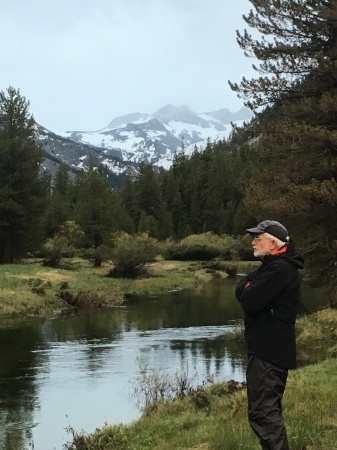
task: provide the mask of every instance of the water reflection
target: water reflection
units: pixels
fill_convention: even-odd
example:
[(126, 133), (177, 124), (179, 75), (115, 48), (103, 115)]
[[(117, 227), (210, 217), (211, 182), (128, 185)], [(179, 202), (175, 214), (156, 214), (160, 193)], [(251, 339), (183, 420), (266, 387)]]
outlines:
[(226, 280), (209, 284), (198, 292), (176, 292), (156, 298), (146, 298), (130, 300), (124, 308), (87, 313), (72, 317), (44, 320), (10, 321), (0, 324), (0, 450), (20, 450), (32, 448), (33, 443), (35, 450), (61, 449), (69, 437), (65, 429), (69, 424), (75, 428), (90, 431), (107, 421), (111, 423), (130, 422), (139, 416), (139, 412), (129, 400), (130, 382), (139, 372), (139, 361), (145, 362), (148, 366), (175, 372), (182, 370), (188, 365), (191, 371), (198, 374), (196, 382), (200, 382), (212, 373), (219, 379), (243, 380), (246, 355), (244, 343), (229, 338), (228, 332), (243, 318), (241, 308), (234, 299), (235, 281)]
[(25, 442), (31, 438), (34, 424), (34, 411), (38, 406), (38, 395), (35, 383), (35, 378), (42, 363), (39, 355), (33, 351), (41, 340), (41, 335), (39, 327), (31, 328), (23, 325), (19, 327), (0, 330), (0, 395), (1, 401), (0, 405), (1, 411), (0, 419), (1, 445), (1, 449), (8, 450), (12, 450), (23, 449)]

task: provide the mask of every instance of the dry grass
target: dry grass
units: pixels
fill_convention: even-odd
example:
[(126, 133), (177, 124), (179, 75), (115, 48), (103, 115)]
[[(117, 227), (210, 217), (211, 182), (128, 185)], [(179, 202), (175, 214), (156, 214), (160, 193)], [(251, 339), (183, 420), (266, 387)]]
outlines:
[(156, 271), (154, 272), (163, 271), (169, 271), (176, 270), (178, 267), (178, 263), (173, 263), (172, 261), (168, 261), (162, 260), (164, 261), (159, 261), (151, 263), (150, 262), (147, 266), (150, 271)]
[[(62, 273), (56, 269), (52, 271), (38, 271), (35, 273), (35, 277), (40, 279), (46, 282), (57, 283), (65, 281), (69, 281), (74, 280), (74, 276), (69, 275), (68, 272), (66, 275), (63, 271)], [(22, 279), (28, 279), (32, 277), (26, 274), (20, 274), (18, 275), (13, 275), (16, 276)]]

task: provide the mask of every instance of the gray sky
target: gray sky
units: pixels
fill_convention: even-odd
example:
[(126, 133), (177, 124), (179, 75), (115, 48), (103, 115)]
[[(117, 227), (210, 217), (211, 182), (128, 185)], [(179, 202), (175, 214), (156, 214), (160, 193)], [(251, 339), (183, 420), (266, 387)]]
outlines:
[(236, 41), (235, 29), (243, 30), (245, 26), (242, 16), (252, 7), (248, 0), (28, 0), (1, 1), (0, 49), (2, 64), (0, 75), (0, 90), (5, 90), (9, 86), (17, 87), (30, 103), (30, 110), (37, 122), (53, 131), (80, 130), (96, 130), (104, 127), (116, 116), (138, 111), (150, 113), (167, 104), (186, 105), (199, 113), (224, 108), (236, 111), (244, 104), (229, 88), (227, 80), (240, 81), (243, 76), (253, 76), (252, 60), (245, 58)]

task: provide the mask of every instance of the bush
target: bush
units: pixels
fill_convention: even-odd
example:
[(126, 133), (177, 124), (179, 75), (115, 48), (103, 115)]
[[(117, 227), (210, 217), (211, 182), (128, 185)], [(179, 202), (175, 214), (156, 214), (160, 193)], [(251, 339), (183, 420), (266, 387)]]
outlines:
[(165, 259), (172, 260), (189, 261), (194, 260), (207, 261), (219, 256), (220, 254), (219, 249), (209, 246), (201, 244), (196, 244), (190, 247), (180, 243), (178, 244), (174, 244), (169, 248), (167, 250), (164, 255)]
[(67, 257), (73, 257), (75, 251), (74, 247), (70, 245), (68, 239), (64, 236), (57, 235), (53, 238), (47, 240), (43, 247), (42, 252), (44, 258), (43, 265), (50, 267), (56, 267), (61, 263), (62, 258)]
[(180, 372), (170, 373), (161, 369), (151, 368), (145, 363), (138, 359), (139, 371), (139, 375), (130, 381), (132, 390), (130, 396), (134, 400), (137, 407), (144, 412), (145, 415), (152, 410), (152, 407), (160, 402), (166, 402), (171, 401), (176, 398), (183, 398), (192, 394), (196, 397), (201, 390), (204, 392), (206, 388), (214, 383), (214, 376), (209, 376), (199, 385), (194, 387), (197, 376), (196, 372), (191, 375), (187, 364)]
[(67, 238), (71, 246), (77, 249), (81, 247), (84, 237), (84, 233), (81, 229), (79, 225), (74, 221), (65, 221), (60, 227), (58, 232), (55, 236), (63, 236)]
[(164, 258), (170, 260), (180, 260), (187, 261), (191, 260), (208, 261), (216, 258), (220, 258), (226, 260), (231, 260), (236, 258), (237, 246), (235, 239), (228, 235), (219, 236), (211, 232), (201, 234), (188, 236), (178, 243), (167, 244), (166, 248), (163, 253)]
[(40, 253), (43, 258), (44, 256), (43, 266), (57, 267), (63, 258), (67, 257), (69, 258), (73, 257), (84, 235), (78, 224), (73, 221), (65, 221), (60, 227), (58, 233), (57, 232), (53, 238), (47, 240)]
[(109, 271), (108, 276), (115, 277), (134, 277), (140, 274), (144, 269), (145, 264), (154, 260), (155, 257), (158, 253), (158, 244), (156, 240), (150, 237), (145, 233), (132, 236), (126, 233), (121, 232), (115, 235), (112, 251), (112, 258), (114, 262), (114, 267)]

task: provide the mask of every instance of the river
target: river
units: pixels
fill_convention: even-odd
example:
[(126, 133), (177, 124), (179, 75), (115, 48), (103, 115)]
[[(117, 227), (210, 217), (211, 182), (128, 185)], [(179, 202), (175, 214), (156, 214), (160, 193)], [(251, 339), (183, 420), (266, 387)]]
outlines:
[[(129, 299), (123, 307), (84, 313), (69, 317), (46, 319), (0, 320), (0, 450), (61, 450), (65, 442), (71, 440), (67, 427), (90, 432), (105, 423), (130, 423), (141, 415), (131, 395), (142, 365), (170, 374), (179, 373), (187, 370), (193, 384), (199, 384), (210, 374), (218, 381), (233, 379), (240, 381), (244, 379), (246, 354), (244, 345), (230, 338), (229, 332), (242, 323), (242, 311), (234, 296), (235, 280), (218, 280), (204, 286), (198, 291), (173, 292), (156, 297)], [(307, 310), (317, 309), (320, 303), (318, 293), (304, 285), (303, 301)]]

